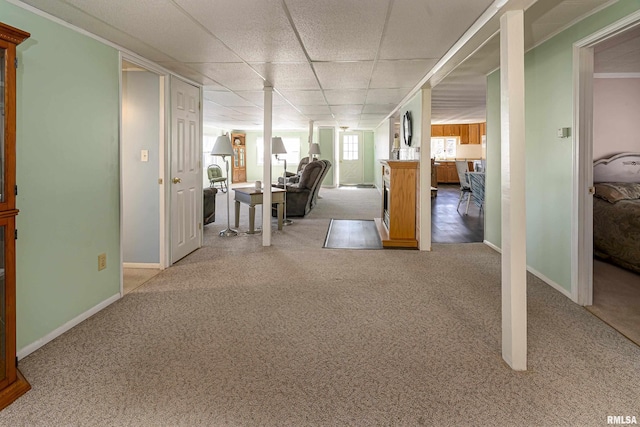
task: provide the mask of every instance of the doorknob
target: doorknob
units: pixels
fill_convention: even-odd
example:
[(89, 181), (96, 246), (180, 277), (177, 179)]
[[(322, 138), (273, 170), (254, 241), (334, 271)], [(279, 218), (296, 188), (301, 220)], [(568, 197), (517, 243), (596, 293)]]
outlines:
[(173, 183), (176, 184), (181, 182), (181, 179), (176, 177), (175, 176), (172, 180)]

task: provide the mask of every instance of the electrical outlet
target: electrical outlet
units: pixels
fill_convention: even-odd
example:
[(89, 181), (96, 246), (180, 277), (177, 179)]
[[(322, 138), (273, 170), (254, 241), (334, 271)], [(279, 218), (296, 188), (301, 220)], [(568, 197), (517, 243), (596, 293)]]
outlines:
[(103, 253), (98, 255), (98, 271), (103, 270), (107, 267), (106, 253)]

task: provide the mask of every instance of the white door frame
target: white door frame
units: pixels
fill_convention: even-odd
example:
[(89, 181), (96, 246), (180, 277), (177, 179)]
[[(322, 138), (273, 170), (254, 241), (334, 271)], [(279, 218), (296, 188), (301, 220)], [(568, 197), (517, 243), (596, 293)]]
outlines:
[[(363, 131), (358, 130), (350, 131), (346, 130), (339, 133), (338, 143), (337, 158), (338, 162), (340, 165), (340, 170), (342, 165), (343, 145), (344, 140), (343, 139), (345, 135), (358, 135), (358, 146), (359, 160), (361, 167), (361, 171), (360, 184), (364, 184), (364, 135)], [(339, 169), (338, 174), (338, 186), (342, 184), (341, 178), (341, 172)]]
[(574, 43), (573, 48), (574, 113), (573, 160), (572, 223), (571, 284), (571, 299), (580, 305), (593, 305), (593, 211), (592, 196), (589, 191), (593, 183), (593, 47), (598, 43), (640, 24), (640, 11), (637, 11)]
[(119, 238), (120, 250), (120, 294), (124, 296), (123, 265), (123, 241), (122, 237), (123, 223), (123, 187), (124, 183), (122, 178), (123, 172), (122, 167), (123, 161), (122, 157), (123, 129), (122, 105), (123, 99), (122, 82), (122, 62), (126, 61), (137, 65), (159, 76), (159, 82), (160, 104), (158, 109), (160, 120), (158, 147), (158, 169), (161, 173), (158, 178), (159, 186), (159, 203), (160, 207), (159, 218), (159, 269), (165, 269), (168, 265), (168, 250), (166, 221), (167, 215), (165, 204), (166, 199), (164, 185), (166, 178), (165, 155), (167, 128), (166, 114), (168, 110), (166, 93), (168, 92), (168, 73), (154, 64), (124, 52), (120, 52), (118, 64), (119, 68), (119, 136), (120, 156), (119, 160), (120, 192), (119, 224), (120, 234)]

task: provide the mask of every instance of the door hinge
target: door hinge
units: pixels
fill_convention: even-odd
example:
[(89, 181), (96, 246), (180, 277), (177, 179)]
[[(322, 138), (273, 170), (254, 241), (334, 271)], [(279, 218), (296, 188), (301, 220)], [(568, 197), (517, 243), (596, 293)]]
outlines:
[(15, 194), (17, 197), (18, 193), (18, 187), (19, 186), (15, 185)]
[(198, 226), (199, 230), (202, 230), (202, 223), (199, 223)]
[(16, 228), (14, 231), (14, 239), (17, 240), (18, 238), (18, 231)]
[(14, 58), (14, 65), (17, 70), (19, 62), (18, 58)]

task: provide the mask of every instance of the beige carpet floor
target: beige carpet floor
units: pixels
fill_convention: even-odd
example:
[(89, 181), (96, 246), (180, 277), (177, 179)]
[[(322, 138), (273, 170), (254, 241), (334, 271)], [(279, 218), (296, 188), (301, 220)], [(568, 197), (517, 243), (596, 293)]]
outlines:
[(640, 416), (640, 348), (591, 314), (534, 277), (528, 276), (529, 371), (513, 372), (501, 359), (500, 306), (500, 256), (481, 243), (436, 245), (432, 251), (322, 249), (322, 244), (330, 217), (371, 218), (379, 213), (379, 195), (376, 190), (322, 190), (323, 199), (309, 216), (273, 235), (273, 247), (261, 247), (261, 235), (222, 238), (216, 233), (224, 227), (224, 214), (216, 215), (220, 222), (205, 227), (205, 246), (112, 305), (19, 362), (33, 389), (0, 414), (0, 426), (571, 426), (605, 426), (609, 415)]

